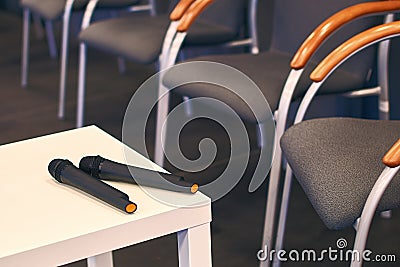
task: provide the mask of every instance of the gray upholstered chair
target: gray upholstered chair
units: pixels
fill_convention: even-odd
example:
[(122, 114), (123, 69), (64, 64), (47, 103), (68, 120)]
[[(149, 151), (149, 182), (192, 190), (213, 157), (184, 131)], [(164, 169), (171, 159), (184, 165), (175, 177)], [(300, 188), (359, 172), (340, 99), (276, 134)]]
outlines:
[[(119, 10), (124, 9), (130, 12), (137, 12), (148, 11), (152, 15), (154, 15), (156, 11), (156, 8), (154, 0), (99, 0), (95, 2), (93, 1), (85, 0), (88, 5), (83, 18), (83, 23), (87, 25), (89, 24), (95, 9)], [(65, 97), (67, 74), (68, 52), (68, 29), (71, 7), (75, 0), (67, 0), (63, 20), (62, 54), (61, 61), (60, 74), (59, 95), (60, 101), (59, 99), (58, 118), (64, 118), (65, 106)], [(80, 1), (84, 1), (82, 0), (77, 0)]]
[[(383, 22), (383, 16), (368, 16), (373, 14), (378, 15), (399, 10), (400, 2), (392, 1), (383, 1), (368, 3), (369, 1), (335, 1), (323, 6), (317, 1), (297, 1), (281, 0), (275, 1), (274, 20), (271, 47), (268, 51), (262, 52), (256, 55), (247, 54), (208, 56), (194, 58), (184, 62), (203, 61), (211, 61), (226, 64), (240, 70), (251, 78), (258, 86), (267, 100), (272, 111), (275, 111), (276, 130), (275, 135), (275, 152), (270, 174), (263, 242), (262, 247), (272, 248), (274, 237), (274, 225), (281, 168), (281, 150), (277, 144), (285, 129), (288, 111), (291, 101), (303, 97), (310, 83), (308, 76), (319, 60), (331, 50), (339, 44), (356, 33)], [(383, 118), (388, 117), (387, 94), (387, 67), (388, 43), (382, 43), (379, 48), (379, 61), (375, 62), (378, 51), (374, 48), (364, 51), (341, 66), (321, 88), (319, 94), (345, 94), (352, 96), (380, 95), (380, 110)], [(251, 111), (238, 96), (220, 87), (208, 84), (197, 83), (175, 88), (175, 92), (190, 97), (208, 97), (217, 99), (229, 105), (243, 120), (258, 124), (261, 145), (266, 142), (262, 141), (265, 136), (263, 122), (257, 121)], [(268, 165), (262, 159), (255, 171), (258, 176), (250, 182), (249, 191), (255, 191), (261, 184), (268, 173)], [(190, 78), (177, 74), (172, 70), (166, 73), (163, 82), (167, 88), (173, 88)], [(286, 215), (286, 208), (282, 208), (283, 213), (279, 225), (275, 247), (278, 251), (282, 247), (283, 233)], [(162, 164), (163, 158), (161, 130), (158, 130), (157, 139), (161, 140), (156, 147), (155, 155), (158, 163)], [(369, 79), (371, 71), (376, 69), (378, 63), (378, 83), (372, 85)], [(255, 112), (262, 112), (266, 108), (254, 106)], [(389, 14), (385, 19), (389, 21), (393, 18)], [(301, 42), (312, 32), (301, 47)], [(157, 129), (163, 124), (157, 120)], [(197, 70), (198, 76), (205, 71)], [(260, 262), (264, 267), (269, 262)], [(296, 54), (294, 47), (300, 47)], [(283, 200), (282, 205), (287, 205), (287, 201)], [(328, 17), (327, 21), (318, 24)], [(291, 188), (289, 183), (285, 188)]]
[[(400, 127), (400, 121), (380, 120), (371, 120), (348, 118), (329, 118), (301, 121), (313, 97), (329, 76), (345, 61), (357, 53), (374, 44), (400, 35), (400, 22), (396, 21), (377, 26), (355, 36), (337, 48), (323, 60), (311, 74), (313, 82), (301, 104), (296, 117), (296, 124), (288, 129), (284, 134), (281, 140), (281, 147), (293, 172), (314, 208), (322, 220), (329, 229), (335, 230), (353, 226), (357, 232), (353, 251), (360, 254), (364, 251), (371, 222), (373, 217), (376, 212), (389, 210), (400, 207), (400, 178), (397, 174), (400, 166), (400, 143), (399, 139)], [(356, 257), (351, 260), (351, 267), (362, 266), (363, 256), (358, 261)]]
[[(45, 22), (46, 34), (48, 41), (51, 57), (57, 57), (57, 49), (53, 29), (53, 21), (63, 18), (62, 46), (61, 59), (61, 86), (66, 86), (62, 84), (65, 80), (67, 59), (69, 26), (71, 11), (84, 9), (89, 0), (21, 0), (20, 4), (23, 9), (24, 16), (23, 21), (23, 40), (22, 51), (21, 74), (21, 83), (24, 88), (28, 85), (29, 57), (29, 41), (30, 21), (31, 13), (33, 13), (36, 17), (43, 18)], [(99, 4), (99, 8), (116, 9), (132, 7), (141, 10), (146, 9), (150, 10), (153, 6), (144, 4), (139, 6), (133, 6), (139, 4), (140, 0), (101, 0)]]
[[(124, 58), (142, 64), (146, 64), (158, 62), (169, 24), (168, 16), (160, 15), (159, 16), (147, 17), (129, 16), (122, 18), (109, 19), (94, 23), (87, 27), (87, 25), (82, 25), (82, 30), (79, 36), (81, 44), (78, 90), (78, 98), (77, 127), (83, 126), (85, 85), (86, 53), (87, 47), (92, 47)], [(184, 47), (195, 46), (209, 46), (224, 45), (228, 46), (245, 45), (251, 45), (253, 51), (257, 53), (258, 49), (255, 35), (254, 26), (250, 31), (252, 38), (241, 39), (240, 30), (243, 23), (247, 2), (249, 2), (249, 10), (254, 13), (255, 11), (257, 0), (242, 0), (238, 1), (224, 0), (216, 0), (211, 7), (207, 9), (191, 27), (183, 44)], [(170, 3), (171, 11), (177, 1), (173, 0)], [(219, 16), (223, 9), (224, 16)], [(250, 25), (254, 25), (254, 21), (251, 21)], [(176, 58), (171, 59), (174, 63)]]

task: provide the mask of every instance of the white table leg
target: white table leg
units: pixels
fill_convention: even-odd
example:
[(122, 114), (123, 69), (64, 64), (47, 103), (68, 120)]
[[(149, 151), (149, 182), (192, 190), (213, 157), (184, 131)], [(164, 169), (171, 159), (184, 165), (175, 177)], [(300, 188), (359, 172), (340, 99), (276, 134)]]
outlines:
[(107, 252), (105, 253), (91, 257), (87, 259), (87, 266), (90, 267), (113, 267), (113, 263), (112, 252)]
[(207, 223), (202, 225), (184, 230), (177, 233), (178, 237), (178, 242), (179, 264), (180, 267), (212, 267), (211, 244), (211, 238), (210, 225), (211, 224)]

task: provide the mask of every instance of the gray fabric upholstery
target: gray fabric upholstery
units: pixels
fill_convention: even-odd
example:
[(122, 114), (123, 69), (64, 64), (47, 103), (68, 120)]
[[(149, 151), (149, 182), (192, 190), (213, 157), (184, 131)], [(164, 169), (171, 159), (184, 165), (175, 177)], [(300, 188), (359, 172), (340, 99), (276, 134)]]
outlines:
[(213, 23), (200, 19), (196, 20), (188, 31), (188, 34), (184, 42), (184, 45), (196, 46), (196, 45), (200, 46), (205, 45), (216, 45), (225, 43), (235, 39), (237, 34), (236, 30), (225, 26)]
[[(147, 1), (141, 0), (99, 0), (97, 7), (102, 8), (118, 8), (133, 5), (141, 3), (141, 2), (146, 3), (147, 3)], [(81, 1), (85, 1), (86, 0), (79, 0)], [(90, 2), (87, 0), (86, 1), (86, 2)]]
[(154, 62), (157, 58), (161, 51), (161, 47), (164, 36), (168, 26), (168, 19), (166, 16), (152, 17), (145, 17), (134, 16), (104, 20), (94, 23), (79, 34), (80, 41), (85, 43), (89, 46), (118, 55), (121, 55), (136, 62), (145, 64)]
[[(281, 147), (297, 179), (301, 185), (310, 201), (326, 226), (331, 229), (341, 229), (352, 225), (361, 214), (364, 203), (377, 178), (385, 167), (381, 161), (384, 154), (399, 139), (400, 127), (400, 121), (380, 121), (343, 118), (331, 118), (327, 119), (318, 119), (305, 121), (288, 129), (281, 139)], [(400, 177), (396, 176), (385, 193), (378, 208), (381, 211), (395, 208), (400, 206)]]
[[(330, 16), (343, 8), (359, 3), (372, 2), (375, 0), (342, 0), (330, 1), (329, 4), (323, 4), (318, 0), (303, 0), (299, 1), (287, 0), (274, 1), (274, 10), (271, 49), (288, 53), (293, 55), (307, 36), (309, 35), (314, 28)], [(325, 57), (330, 51), (349, 38), (362, 31), (383, 22), (382, 16), (371, 16), (373, 17), (362, 18), (352, 22), (340, 29), (330, 38), (326, 41), (313, 57), (314, 60), (318, 61)], [(351, 72), (360, 73), (367, 73), (373, 63), (375, 54), (373, 49), (362, 52), (363, 56), (358, 56), (349, 60), (343, 68)]]
[[(47, 20), (54, 20), (61, 17), (65, 6), (66, 0), (21, 0), (21, 6), (25, 8), (29, 8), (32, 12), (36, 13), (42, 17)], [(127, 6), (135, 4), (139, 2), (139, 0), (99, 0), (98, 7), (108, 8), (117, 7)], [(90, 0), (74, 0), (74, 8), (79, 9), (83, 8)]]
[[(166, 31), (169, 24), (168, 16), (146, 17), (130, 16), (128, 17), (118, 18), (106, 20), (94, 23), (89, 27), (80, 33), (79, 37), (81, 41), (92, 47), (125, 57), (134, 61), (145, 64), (154, 62), (159, 56)], [(189, 30), (184, 45), (211, 45), (224, 43), (234, 38), (236, 33), (232, 31), (227, 27), (198, 20), (192, 26)]]
[[(367, 1), (359, 0), (339, 0), (329, 5), (322, 5), (316, 0), (293, 1), (289, 0), (274, 1), (274, 19), (271, 44), (271, 48), (267, 51), (254, 56), (249, 54), (235, 55), (222, 55), (192, 58), (188, 61), (204, 60), (223, 63), (238, 69), (248, 75), (257, 84), (267, 100), (272, 111), (277, 109), (283, 87), (290, 71), (290, 61), (297, 50), (306, 37), (325, 19), (339, 10), (354, 4)], [(318, 94), (330, 94), (346, 92), (364, 88), (367, 83), (369, 71), (375, 68), (376, 46), (364, 50), (347, 61), (326, 81)], [(308, 64), (295, 91), (294, 98), (302, 97), (309, 84), (309, 74), (316, 65), (317, 60), (326, 55), (326, 51), (330, 51), (344, 40), (353, 35), (382, 21), (382, 16), (364, 19), (360, 19), (347, 25), (335, 33), (333, 38), (329, 38), (317, 52), (314, 57), (315, 61)], [(235, 95), (213, 85), (197, 84), (192, 84), (177, 88), (175, 92), (192, 97), (206, 96), (215, 98), (229, 104), (243, 119), (254, 122), (255, 118), (248, 107)], [(163, 82), (168, 87), (172, 84), (176, 84), (175, 79), (185, 79), (181, 75), (167, 74)], [(266, 108), (254, 105), (255, 110), (260, 112)]]
[(28, 8), (33, 12), (39, 15), (45, 19), (48, 20), (52, 20), (56, 19), (61, 16), (62, 13), (64, 9), (65, 4), (66, 0), (21, 0), (21, 6), (24, 8)]
[(237, 33), (241, 30), (246, 31), (246, 18), (247, 8), (250, 0), (234, 0), (236, 1), (228, 0), (216, 0), (199, 16), (200, 20), (206, 21), (210, 23), (219, 25), (223, 26), (228, 29), (232, 32)]
[[(244, 11), (246, 10), (250, 0), (234, 0), (236, 1), (228, 0), (214, 0), (210, 7), (205, 10), (200, 14), (199, 18), (204, 21), (214, 24), (220, 25), (225, 27), (229, 29), (233, 32), (238, 33), (241, 28), (242, 30), (245, 23), (246, 15)], [(169, 0), (169, 6), (168, 13), (172, 12), (179, 0)]]
[[(257, 55), (245, 54), (228, 55), (206, 56), (189, 60), (192, 61), (210, 61), (222, 63), (235, 68), (241, 71), (252, 79), (259, 87), (269, 104), (272, 111), (277, 110), (280, 97), (287, 77), (290, 71), (290, 61), (292, 57), (288, 54), (275, 51), (267, 51)], [(243, 119), (254, 122), (255, 118), (248, 106), (235, 94), (216, 85), (196, 83), (186, 85), (175, 88), (177, 93), (191, 97), (205, 96), (217, 99), (231, 106)], [(336, 93), (343, 92), (357, 88), (363, 88), (364, 84), (364, 78), (342, 70), (338, 69), (326, 82), (321, 89), (322, 94)], [(294, 98), (302, 96), (308, 88), (310, 84), (308, 77), (312, 69), (317, 65), (311, 62), (304, 72), (295, 92)], [(182, 73), (176, 73), (173, 69), (166, 73), (163, 82), (168, 88), (187, 79)], [(260, 117), (263, 117), (262, 113), (266, 107), (257, 106), (256, 101), (252, 105), (253, 109), (258, 112)], [(199, 69), (197, 75), (208, 71)], [(249, 90), (248, 94), (253, 94)]]

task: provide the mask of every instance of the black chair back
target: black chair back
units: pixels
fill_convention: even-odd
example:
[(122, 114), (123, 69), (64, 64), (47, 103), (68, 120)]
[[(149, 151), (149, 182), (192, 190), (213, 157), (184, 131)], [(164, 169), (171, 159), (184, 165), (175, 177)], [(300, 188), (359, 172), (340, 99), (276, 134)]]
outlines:
[[(371, 2), (374, 1), (356, 0), (343, 0), (329, 1), (329, 4), (316, 0), (278, 0), (274, 2), (274, 13), (273, 26), (271, 40), (271, 49), (288, 53), (294, 56), (294, 54), (308, 35), (323, 21), (336, 12), (344, 8), (358, 3)], [(325, 42), (321, 48), (316, 53), (312, 59), (315, 60), (320, 60), (341, 43), (355, 34), (373, 26), (383, 22), (383, 16), (373, 16), (371, 17), (361, 18), (346, 25)], [(344, 64), (342, 68), (357, 75), (367, 76), (376, 59), (376, 45), (360, 53)]]

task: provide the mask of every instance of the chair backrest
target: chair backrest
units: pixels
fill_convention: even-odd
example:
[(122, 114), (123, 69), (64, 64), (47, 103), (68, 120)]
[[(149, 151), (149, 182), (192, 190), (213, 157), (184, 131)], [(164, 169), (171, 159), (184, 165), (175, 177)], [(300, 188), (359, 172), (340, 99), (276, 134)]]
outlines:
[[(372, 2), (372, 0), (343, 0), (329, 1), (329, 4), (316, 0), (276, 0), (274, 3), (274, 13), (273, 26), (271, 40), (271, 49), (294, 54), (308, 35), (323, 21), (336, 12), (346, 7), (359, 3)], [(374, 16), (359, 19), (346, 25), (340, 29), (329, 38), (317, 52), (312, 59), (319, 60), (345, 40), (366, 29), (383, 22), (383, 16)], [(365, 78), (376, 58), (376, 46), (364, 51), (346, 63), (343, 68), (357, 75), (361, 75)]]
[(204, 12), (200, 18), (209, 21), (222, 25), (234, 30), (239, 30), (245, 23), (247, 7), (249, 0), (234, 0), (236, 1), (228, 0), (215, 0), (215, 2)]
[[(199, 17), (199, 19), (222, 25), (239, 33), (243, 25), (246, 25), (245, 21), (246, 17), (246, 12), (248, 9), (248, 5), (251, 0), (215, 0), (212, 5), (205, 10)], [(171, 11), (179, 0), (170, 0), (169, 7), (169, 11)]]

